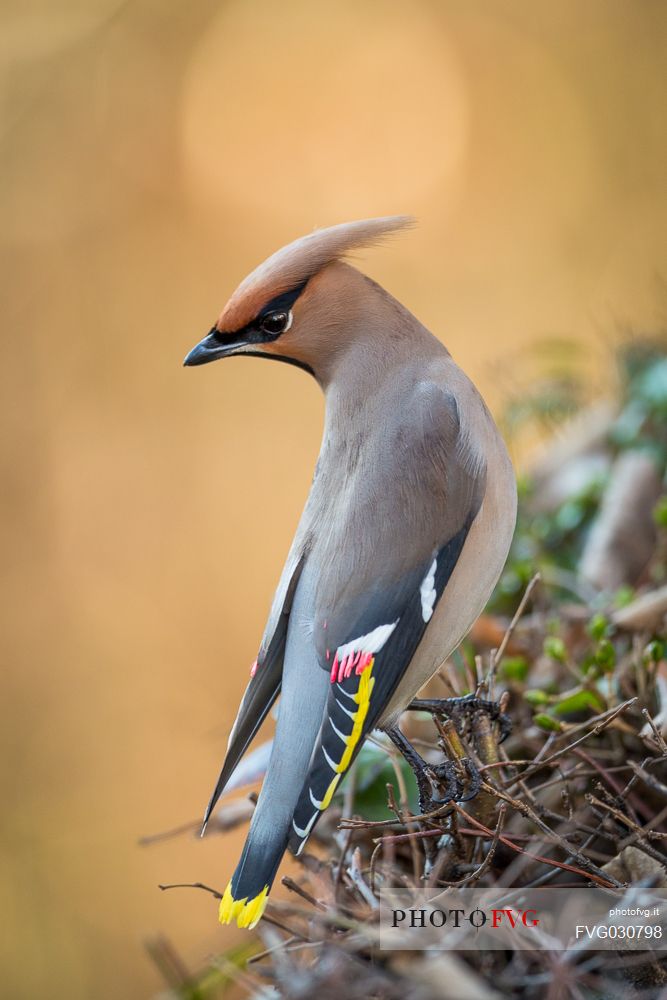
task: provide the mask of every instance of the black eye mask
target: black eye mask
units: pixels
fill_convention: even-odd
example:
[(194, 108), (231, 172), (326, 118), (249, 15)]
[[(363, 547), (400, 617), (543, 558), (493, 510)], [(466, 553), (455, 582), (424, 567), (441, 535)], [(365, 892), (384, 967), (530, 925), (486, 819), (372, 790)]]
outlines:
[(304, 362), (272, 352), (252, 351), (247, 348), (274, 342), (290, 328), (292, 320), (291, 309), (308, 284), (307, 280), (297, 286), (275, 297), (267, 303), (253, 320), (240, 329), (232, 332), (221, 332), (214, 326), (203, 340), (189, 353), (184, 362), (186, 366), (201, 365), (225, 356), (256, 356), (284, 362), (301, 368), (314, 375), (312, 368)]
[(220, 333), (214, 326), (209, 333), (222, 345), (230, 347), (236, 344), (260, 344), (274, 341), (291, 326), (289, 315), (291, 308), (304, 290), (308, 282), (306, 280), (294, 288), (275, 297), (264, 306), (255, 319), (239, 330), (228, 333)]

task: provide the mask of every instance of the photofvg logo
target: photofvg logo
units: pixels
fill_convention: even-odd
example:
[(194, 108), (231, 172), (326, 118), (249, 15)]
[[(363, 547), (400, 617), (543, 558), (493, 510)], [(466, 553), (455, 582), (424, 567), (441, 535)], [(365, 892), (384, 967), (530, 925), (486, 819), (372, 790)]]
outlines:
[(380, 945), (381, 949), (504, 950), (585, 950), (590, 947), (599, 950), (667, 950), (667, 890), (631, 889), (620, 892), (592, 888), (574, 889), (548, 888), (526, 890), (490, 889), (404, 890), (382, 890), (380, 896)]
[(427, 925), (436, 929), (441, 929), (447, 926), (458, 929), (465, 925), (465, 920), (475, 931), (485, 927), (489, 920), (491, 929), (498, 929), (505, 918), (513, 931), (521, 923), (525, 928), (538, 926), (540, 922), (536, 910), (515, 910), (511, 907), (500, 909), (494, 907), (487, 911), (478, 906), (470, 912), (463, 908), (447, 908), (431, 906), (418, 909), (411, 907), (407, 909), (392, 909), (392, 927), (397, 928), (405, 923), (411, 929), (424, 929)]

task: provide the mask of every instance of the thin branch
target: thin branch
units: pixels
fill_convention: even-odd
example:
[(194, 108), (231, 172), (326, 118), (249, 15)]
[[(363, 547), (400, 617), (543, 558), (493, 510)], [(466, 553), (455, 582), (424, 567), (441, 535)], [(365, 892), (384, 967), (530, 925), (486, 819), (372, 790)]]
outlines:
[(662, 735), (656, 726), (654, 721), (650, 714), (646, 708), (642, 708), (642, 713), (654, 736), (662, 755), (667, 757), (667, 744)]
[[(607, 875), (602, 879), (567, 863), (560, 862), (552, 858), (548, 858), (526, 851), (501, 834), (498, 839), (502, 843), (517, 853), (552, 867), (571, 872), (595, 882), (605, 888), (613, 888), (623, 885), (620, 883), (616, 884)], [(464, 817), (468, 822), (477, 827), (493, 839), (494, 832), (482, 824), (469, 814), (457, 803), (454, 807), (458, 813)]]
[(615, 883), (616, 887), (622, 887), (622, 883), (614, 879), (591, 862), (586, 856), (553, 830), (525, 803), (501, 791), (482, 781), (482, 788), (490, 794), (495, 795), (507, 802), (516, 810), (535, 825), (569, 856), (573, 857), (577, 864), (588, 873), (590, 877), (594, 877), (599, 881), (605, 882), (611, 880)]
[(569, 730), (567, 735), (581, 728), (595, 722), (593, 728), (571, 743), (565, 746), (548, 757), (529, 767), (519, 775), (519, 779), (509, 779), (510, 788), (519, 780), (524, 780), (539, 770), (573, 750), (577, 746), (586, 740), (601, 733), (621, 714), (637, 702), (638, 698), (634, 697), (615, 708), (607, 711), (594, 718)]
[(469, 875), (459, 881), (440, 881), (438, 884), (450, 887), (460, 887), (468, 885), (479, 880), (490, 869), (500, 840), (505, 819), (506, 809), (506, 803), (501, 803), (498, 810), (498, 818), (492, 842), (488, 851), (481, 865), (477, 868)]
[(379, 905), (378, 901), (366, 882), (365, 881), (361, 869), (361, 854), (358, 847), (353, 852), (352, 860), (347, 870), (347, 873), (355, 887), (366, 903), (374, 910), (378, 909)]
[(193, 888), (205, 891), (213, 895), (217, 899), (222, 900), (223, 896), (219, 891), (200, 882), (195, 882), (192, 883), (159, 884), (158, 888), (162, 891), (179, 888)]
[(538, 571), (532, 578), (527, 585), (522, 598), (497, 650), (491, 652), (491, 670), (495, 672), (496, 665), (501, 661), (511, 637), (521, 618), (532, 593), (536, 585), (542, 578)]
[(293, 892), (320, 910), (326, 912), (328, 907), (319, 901), (299, 885), (295, 880), (288, 876), (283, 876), (281, 882), (287, 889)]

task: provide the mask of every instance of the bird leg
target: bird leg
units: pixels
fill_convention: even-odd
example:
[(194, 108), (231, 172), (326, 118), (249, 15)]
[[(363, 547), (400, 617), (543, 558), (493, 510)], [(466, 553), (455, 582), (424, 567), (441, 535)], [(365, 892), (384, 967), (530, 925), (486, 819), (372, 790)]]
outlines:
[(465, 696), (443, 699), (415, 699), (407, 706), (407, 710), (425, 711), (439, 717), (450, 718), (457, 724), (457, 730), (467, 721), (472, 722), (476, 713), (480, 711), (486, 713), (492, 722), (497, 722), (500, 730), (498, 743), (502, 743), (511, 732), (512, 726), (509, 716), (501, 710), (497, 702), (480, 699), (474, 693)]
[[(415, 774), (419, 793), (419, 802), (422, 813), (433, 811), (450, 801), (467, 801), (475, 797), (480, 790), (481, 778), (477, 767), (467, 755), (460, 737), (466, 727), (474, 733), (476, 729), (486, 730), (490, 737), (490, 725), (482, 726), (482, 719), (475, 724), (477, 713), (484, 713), (492, 723), (497, 723), (499, 728), (498, 744), (506, 739), (511, 731), (511, 722), (498, 703), (481, 699), (472, 694), (463, 697), (444, 699), (415, 699), (408, 706), (408, 710), (426, 711), (433, 715), (440, 734), (442, 749), (451, 756), (438, 764), (430, 764), (421, 757), (397, 726), (387, 730), (387, 734), (406, 760)], [(482, 760), (488, 764), (483, 753)]]
[[(481, 779), (477, 770), (468, 758), (462, 757), (455, 761), (447, 760), (437, 764), (432, 764), (424, 760), (408, 740), (397, 725), (385, 729), (386, 733), (405, 759), (415, 775), (419, 796), (421, 814), (433, 812), (450, 801), (466, 801), (478, 794)], [(461, 778), (461, 769), (468, 777), (467, 790), (464, 795), (464, 784)]]

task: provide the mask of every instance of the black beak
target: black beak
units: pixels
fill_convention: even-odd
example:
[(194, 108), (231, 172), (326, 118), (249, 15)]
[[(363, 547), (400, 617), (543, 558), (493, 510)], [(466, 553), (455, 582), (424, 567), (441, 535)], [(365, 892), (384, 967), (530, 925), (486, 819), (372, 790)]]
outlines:
[(238, 342), (232, 345), (222, 343), (214, 327), (187, 355), (183, 361), (184, 366), (198, 366), (215, 360), (228, 354), (232, 353), (234, 347), (239, 347)]

